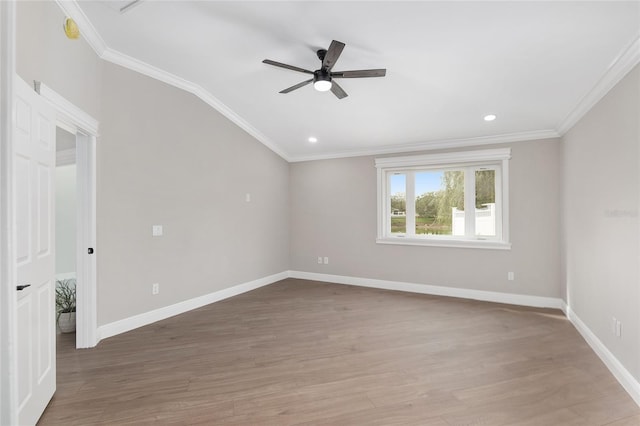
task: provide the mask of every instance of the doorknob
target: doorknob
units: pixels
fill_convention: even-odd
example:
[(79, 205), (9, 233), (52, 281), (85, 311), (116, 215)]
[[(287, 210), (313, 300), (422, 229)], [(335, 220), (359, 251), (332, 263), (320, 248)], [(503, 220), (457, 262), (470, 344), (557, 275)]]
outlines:
[(16, 287), (18, 292), (19, 291), (20, 291), (32, 285), (28, 284), (24, 284), (26, 285), (19, 285)]

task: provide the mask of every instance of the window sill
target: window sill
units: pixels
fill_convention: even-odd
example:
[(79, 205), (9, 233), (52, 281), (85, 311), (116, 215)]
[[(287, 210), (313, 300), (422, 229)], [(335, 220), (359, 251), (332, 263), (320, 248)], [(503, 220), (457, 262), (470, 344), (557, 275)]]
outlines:
[(438, 247), (461, 248), (487, 249), (502, 250), (511, 250), (511, 243), (501, 241), (489, 240), (446, 239), (430, 238), (415, 238), (393, 237), (388, 237), (386, 238), (377, 238), (376, 243), (380, 244), (403, 245), (426, 246)]

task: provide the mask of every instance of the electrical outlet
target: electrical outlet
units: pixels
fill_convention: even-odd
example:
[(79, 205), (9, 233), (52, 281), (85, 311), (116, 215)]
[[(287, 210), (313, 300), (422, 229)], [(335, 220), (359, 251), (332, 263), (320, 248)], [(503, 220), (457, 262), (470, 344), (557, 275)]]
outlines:
[(508, 272), (508, 280), (510, 281), (514, 281), (515, 277), (514, 272)]
[(162, 236), (163, 234), (163, 226), (161, 225), (153, 225), (152, 228), (152, 235), (155, 236)]
[(159, 283), (156, 283), (152, 284), (152, 294), (155, 295), (159, 294)]
[(329, 263), (329, 259), (328, 257), (324, 257), (323, 262), (325, 263), (323, 264), (327, 264)]
[(318, 256), (317, 261), (318, 264), (322, 264), (323, 260), (321, 256)]

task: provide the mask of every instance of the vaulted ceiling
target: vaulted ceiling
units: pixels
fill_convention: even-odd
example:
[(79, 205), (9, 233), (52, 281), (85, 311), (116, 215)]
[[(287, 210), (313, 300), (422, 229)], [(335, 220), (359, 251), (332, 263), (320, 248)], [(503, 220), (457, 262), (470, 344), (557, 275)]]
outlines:
[[(278, 1), (147, 1), (120, 11), (129, 1), (62, 3), (62, 7), (77, 20), (84, 35), (100, 56), (193, 92), (289, 161), (484, 143), (556, 137), (565, 131), (639, 60), (640, 2), (518, 2)], [(346, 44), (334, 70), (387, 68), (385, 78), (343, 79), (338, 81), (349, 96), (338, 100), (331, 92), (317, 92), (311, 84), (285, 95), (277, 92), (309, 78), (304, 74), (261, 63), (266, 58), (315, 71), (320, 65), (315, 50), (328, 47), (334, 38)], [(490, 122), (482, 120), (489, 113), (498, 117)], [(309, 143), (308, 137), (317, 137), (318, 143)]]

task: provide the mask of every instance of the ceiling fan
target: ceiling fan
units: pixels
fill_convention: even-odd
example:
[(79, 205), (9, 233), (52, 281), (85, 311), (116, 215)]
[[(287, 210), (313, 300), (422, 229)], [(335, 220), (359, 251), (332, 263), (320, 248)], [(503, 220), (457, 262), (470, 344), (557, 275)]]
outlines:
[(346, 44), (333, 40), (330, 45), (328, 50), (324, 49), (317, 50), (317, 56), (322, 62), (320, 69), (313, 71), (267, 59), (263, 60), (263, 63), (291, 70), (313, 75), (313, 78), (307, 80), (285, 89), (279, 92), (285, 94), (309, 84), (313, 82), (314, 88), (319, 91), (331, 91), (334, 95), (340, 99), (347, 97), (347, 93), (332, 79), (341, 78), (385, 77), (386, 73), (386, 69), (355, 70), (347, 71), (332, 71), (333, 67), (340, 56)]

